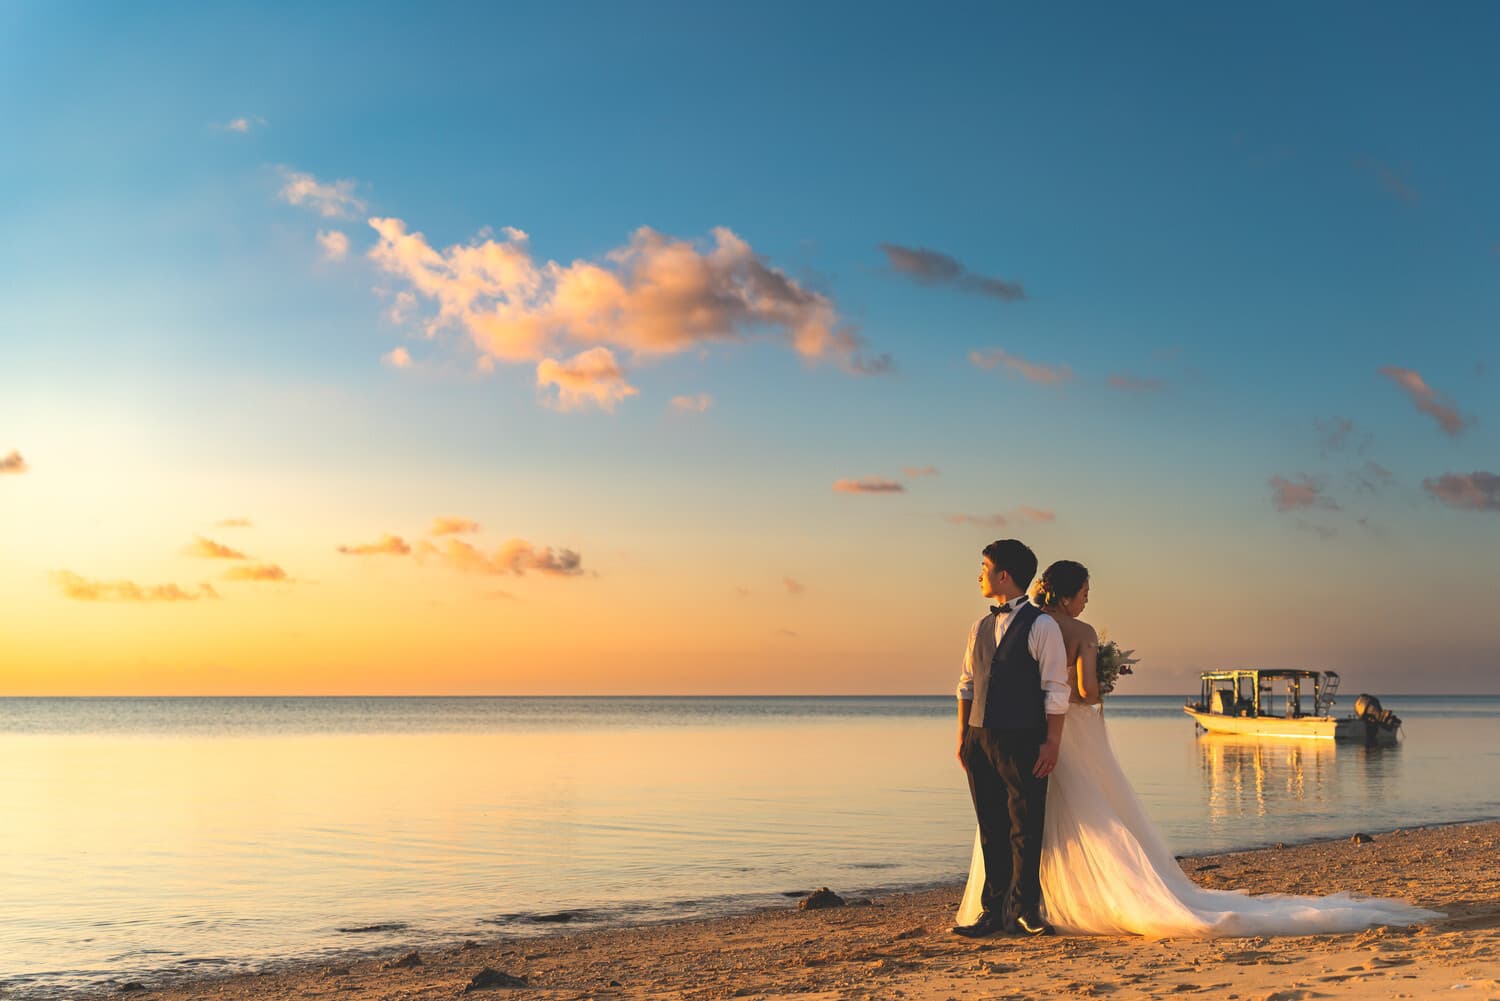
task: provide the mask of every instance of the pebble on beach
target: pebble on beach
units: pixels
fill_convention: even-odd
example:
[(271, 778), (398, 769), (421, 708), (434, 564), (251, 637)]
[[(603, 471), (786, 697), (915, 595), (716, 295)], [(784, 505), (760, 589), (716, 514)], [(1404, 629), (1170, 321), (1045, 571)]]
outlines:
[(500, 988), (524, 988), (530, 986), (526, 977), (518, 977), (503, 971), (497, 970), (491, 967), (485, 967), (471, 979), (469, 983), (463, 990), (465, 994), (478, 990)]
[(799, 903), (799, 910), (823, 909), (828, 908), (842, 907), (846, 905), (846, 901), (830, 889), (825, 886), (814, 891)]

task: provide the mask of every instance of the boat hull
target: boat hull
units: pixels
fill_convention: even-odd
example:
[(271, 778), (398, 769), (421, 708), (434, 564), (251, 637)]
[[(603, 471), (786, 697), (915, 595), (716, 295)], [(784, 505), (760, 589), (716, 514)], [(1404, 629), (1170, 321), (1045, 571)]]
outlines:
[[(1231, 716), (1204, 712), (1185, 705), (1184, 710), (1199, 726), (1210, 732), (1251, 736), (1367, 743), (1366, 722), (1357, 718), (1309, 717), (1287, 718), (1248, 716)], [(1376, 743), (1385, 746), (1397, 744), (1397, 732), (1380, 727), (1376, 729)]]

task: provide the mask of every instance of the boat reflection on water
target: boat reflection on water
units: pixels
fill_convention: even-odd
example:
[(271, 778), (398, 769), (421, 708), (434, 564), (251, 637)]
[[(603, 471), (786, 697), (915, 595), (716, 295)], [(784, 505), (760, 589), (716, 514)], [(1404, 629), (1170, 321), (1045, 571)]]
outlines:
[(1203, 732), (1197, 739), (1211, 826), (1229, 826), (1239, 819), (1274, 817), (1284, 822), (1284, 840), (1298, 839), (1299, 821), (1326, 818), (1359, 803), (1378, 804), (1385, 794), (1396, 787), (1401, 757), (1400, 746), (1365, 748), (1318, 740), (1292, 741)]

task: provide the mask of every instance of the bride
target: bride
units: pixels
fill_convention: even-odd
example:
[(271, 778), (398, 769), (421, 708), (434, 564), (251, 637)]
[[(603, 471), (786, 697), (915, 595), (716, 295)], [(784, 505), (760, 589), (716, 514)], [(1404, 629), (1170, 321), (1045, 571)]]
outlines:
[[(1133, 790), (1110, 746), (1101, 710), (1096, 667), (1097, 633), (1079, 618), (1089, 600), (1089, 571), (1077, 562), (1063, 560), (1050, 565), (1033, 591), (1033, 600), (1057, 621), (1064, 636), (1070, 673), (1071, 695), (1055, 770), (1050, 774), (1046, 796), (1040, 876), (1045, 916), (1058, 930), (1078, 934), (1136, 934), (1152, 936), (1299, 934), (1344, 932), (1379, 924), (1405, 924), (1444, 916), (1397, 900), (1358, 897), (1343, 893), (1320, 897), (1271, 894), (1258, 896), (1202, 888), (1186, 876)], [(986, 878), (977, 833), (971, 871), (957, 920), (962, 927), (979, 919), (981, 894)]]

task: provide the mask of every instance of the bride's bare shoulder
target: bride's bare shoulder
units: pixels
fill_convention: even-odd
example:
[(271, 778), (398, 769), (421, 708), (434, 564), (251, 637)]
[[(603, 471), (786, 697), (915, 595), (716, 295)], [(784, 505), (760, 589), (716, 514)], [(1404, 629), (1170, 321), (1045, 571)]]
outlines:
[(1090, 624), (1078, 619), (1072, 619), (1071, 624), (1074, 631), (1073, 635), (1080, 641), (1084, 643), (1097, 645), (1098, 639), (1097, 630)]

